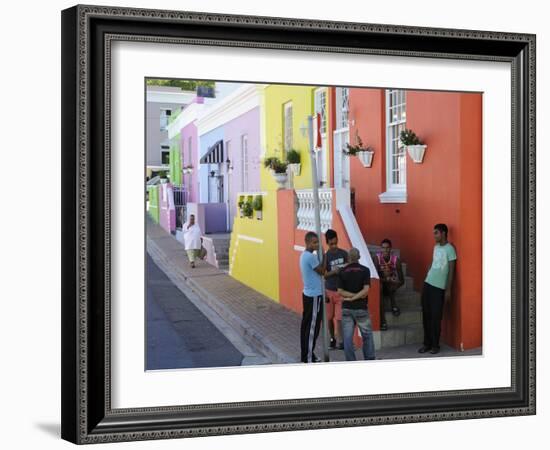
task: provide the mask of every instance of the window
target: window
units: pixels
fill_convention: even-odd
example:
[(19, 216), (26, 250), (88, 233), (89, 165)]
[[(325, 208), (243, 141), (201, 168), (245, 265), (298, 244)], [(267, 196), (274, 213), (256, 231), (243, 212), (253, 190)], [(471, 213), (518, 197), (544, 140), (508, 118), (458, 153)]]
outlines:
[(160, 131), (166, 131), (169, 121), (171, 114), (171, 109), (164, 108), (160, 108)]
[(333, 132), (334, 158), (334, 186), (340, 188), (349, 188), (350, 184), (350, 158), (344, 154), (344, 150), (349, 142), (349, 88), (345, 87), (338, 87), (335, 92), (336, 96), (336, 104), (335, 108), (336, 118), (336, 128)]
[(249, 170), (248, 163), (249, 165), (248, 156), (248, 139), (246, 134), (241, 136), (241, 192), (248, 192), (248, 184)]
[(293, 149), (293, 128), (292, 124), (293, 116), (292, 104), (293, 103), (289, 102), (284, 105), (284, 149), (285, 155), (288, 150)]
[(336, 129), (348, 128), (349, 122), (348, 116), (349, 114), (349, 88), (345, 87), (341, 87), (336, 89)]
[(327, 95), (327, 88), (320, 88), (315, 91), (314, 106), (315, 114), (320, 113), (321, 115), (321, 131), (320, 129), (322, 135), (326, 133), (327, 123), (327, 103), (326, 99)]
[(400, 132), (405, 129), (406, 123), (406, 92), (403, 90), (386, 90), (386, 162), (387, 192), (379, 196), (382, 202), (406, 202), (406, 152), (404, 148), (400, 146), (399, 141)]
[(164, 165), (168, 165), (170, 160), (170, 152), (168, 151), (165, 150), (161, 151), (161, 163)]
[[(318, 176), (321, 186), (325, 186), (328, 185), (328, 156), (326, 140), (327, 122), (327, 88), (319, 88), (314, 91), (314, 115), (320, 114), (320, 131), (322, 144), (321, 150), (317, 152), (317, 160)], [(314, 137), (317, 132), (317, 121), (314, 119)]]

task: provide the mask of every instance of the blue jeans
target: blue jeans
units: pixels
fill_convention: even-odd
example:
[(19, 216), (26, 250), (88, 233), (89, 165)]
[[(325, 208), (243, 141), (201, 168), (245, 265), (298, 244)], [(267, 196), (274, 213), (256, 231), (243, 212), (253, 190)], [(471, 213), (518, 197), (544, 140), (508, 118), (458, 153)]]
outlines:
[(375, 352), (371, 321), (368, 310), (364, 309), (356, 309), (342, 308), (342, 325), (345, 357), (347, 361), (355, 361), (356, 359), (353, 343), (353, 337), (355, 326), (356, 324), (360, 331), (363, 343), (362, 345), (362, 349), (365, 360), (371, 360), (375, 359)]

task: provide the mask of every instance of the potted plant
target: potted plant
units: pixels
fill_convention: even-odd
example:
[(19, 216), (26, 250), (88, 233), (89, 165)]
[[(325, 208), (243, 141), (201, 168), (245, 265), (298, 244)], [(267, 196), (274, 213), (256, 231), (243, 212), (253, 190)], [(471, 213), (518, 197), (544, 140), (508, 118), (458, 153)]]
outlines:
[(295, 149), (291, 149), (287, 151), (286, 160), (290, 169), (292, 173), (296, 176), (300, 175), (301, 169), (301, 157), (300, 153), (296, 150)]
[(279, 160), (277, 157), (273, 156), (272, 157), (268, 157), (264, 158), (263, 163), (264, 163), (264, 167), (273, 172), (272, 165), (274, 162)]
[(422, 163), (427, 145), (423, 144), (417, 135), (411, 129), (406, 129), (401, 131), (400, 136), (400, 142), (402, 146), (406, 148), (408, 153), (412, 160), (416, 163)]
[(167, 176), (167, 171), (165, 170), (161, 170), (157, 172), (157, 176), (159, 177), (161, 183), (164, 183), (168, 182)]
[(238, 202), (239, 212), (240, 210), (240, 217), (243, 217), (244, 215), (243, 209), (244, 203), (244, 199), (241, 197)]
[(285, 188), (288, 176), (287, 172), (288, 164), (286, 161), (282, 161), (277, 157), (269, 157), (264, 159), (264, 166), (270, 170), (273, 176), (278, 184), (278, 189), (282, 189)]
[(258, 220), (262, 220), (262, 211), (263, 203), (262, 196), (257, 194), (254, 198), (252, 205), (254, 210), (256, 211), (256, 216)]
[(356, 145), (351, 145), (347, 142), (346, 147), (343, 151), (345, 155), (350, 156), (357, 156), (365, 168), (366, 167), (371, 167), (374, 153), (373, 149), (369, 146), (365, 147), (357, 130), (356, 135)]
[(253, 214), (253, 206), (251, 201), (247, 200), (243, 205), (243, 213), (245, 217), (251, 218)]
[(287, 169), (288, 167), (288, 163), (277, 159), (277, 160), (272, 163), (273, 176), (278, 184), (279, 189), (285, 189), (288, 177)]

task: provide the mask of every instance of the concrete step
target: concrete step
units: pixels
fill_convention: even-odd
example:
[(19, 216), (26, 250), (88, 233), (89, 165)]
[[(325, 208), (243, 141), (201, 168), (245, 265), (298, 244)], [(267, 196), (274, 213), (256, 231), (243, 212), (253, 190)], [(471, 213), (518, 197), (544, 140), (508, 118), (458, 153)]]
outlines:
[(410, 344), (422, 344), (423, 340), (423, 328), (421, 323), (417, 324), (388, 326), (388, 330), (380, 332), (381, 340), (381, 348), (395, 347)]
[(405, 325), (422, 324), (422, 313), (421, 308), (418, 307), (409, 309), (404, 309), (400, 307), (402, 313), (397, 317), (392, 314), (391, 311), (386, 311), (385, 318), (386, 316), (386, 321), (389, 327), (400, 325)]
[(404, 276), (405, 285), (402, 287), (409, 290), (413, 290), (414, 288), (414, 280), (412, 277), (408, 276)]
[[(402, 310), (409, 308), (421, 307), (421, 299), (420, 294), (415, 291), (409, 290), (402, 291), (404, 292), (397, 291), (395, 299), (397, 304)], [(385, 300), (388, 302), (389, 304), (389, 300)]]

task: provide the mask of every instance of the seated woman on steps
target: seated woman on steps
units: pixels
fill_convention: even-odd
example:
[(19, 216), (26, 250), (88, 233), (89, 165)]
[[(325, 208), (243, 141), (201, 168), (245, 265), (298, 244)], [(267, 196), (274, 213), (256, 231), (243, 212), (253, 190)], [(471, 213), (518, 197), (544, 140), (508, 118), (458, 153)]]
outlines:
[(385, 298), (389, 297), (391, 304), (391, 308), (393, 316), (400, 316), (400, 309), (396, 304), (395, 295), (396, 291), (404, 284), (404, 278), (400, 258), (392, 252), (392, 242), (388, 239), (384, 239), (381, 243), (382, 250), (375, 254), (374, 262), (380, 277), (381, 286), (380, 303), (380, 318), (381, 330), (387, 330), (387, 324), (385, 314)]

